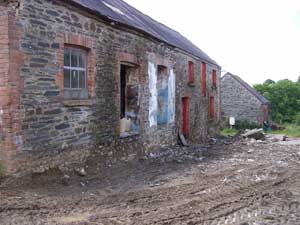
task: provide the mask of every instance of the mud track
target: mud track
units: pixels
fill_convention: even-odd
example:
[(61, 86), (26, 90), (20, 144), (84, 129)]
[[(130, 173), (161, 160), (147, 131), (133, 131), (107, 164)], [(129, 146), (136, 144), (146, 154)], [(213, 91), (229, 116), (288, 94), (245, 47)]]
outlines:
[(88, 176), (84, 177), (72, 176), (68, 182), (67, 186), (62, 184), (62, 174), (52, 177), (34, 177), (25, 183), (15, 182), (2, 183), (0, 191), (0, 224), (101, 224), (105, 225), (132, 224), (140, 225), (147, 224), (221, 224), (235, 224), (239, 225), (256, 224), (300, 224), (300, 145), (294, 144), (271, 143), (267, 144), (237, 141), (230, 145), (220, 144), (209, 147), (201, 146), (195, 146), (187, 148), (164, 149), (143, 159), (126, 162), (122, 162), (99, 171), (92, 167), (88, 168)]

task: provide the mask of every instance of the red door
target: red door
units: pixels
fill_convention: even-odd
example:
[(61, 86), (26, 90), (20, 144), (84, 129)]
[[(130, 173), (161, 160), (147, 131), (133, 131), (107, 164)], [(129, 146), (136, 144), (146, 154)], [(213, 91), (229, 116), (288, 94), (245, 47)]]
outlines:
[(182, 98), (182, 104), (183, 120), (182, 131), (183, 135), (187, 137), (189, 132), (189, 99), (187, 97), (183, 97), (185, 98)]

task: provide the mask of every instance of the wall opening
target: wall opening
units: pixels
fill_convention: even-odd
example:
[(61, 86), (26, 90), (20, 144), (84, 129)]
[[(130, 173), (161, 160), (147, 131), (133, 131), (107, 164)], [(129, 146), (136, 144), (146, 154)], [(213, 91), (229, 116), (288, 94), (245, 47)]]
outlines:
[(183, 97), (182, 100), (182, 134), (187, 138), (189, 134), (189, 98), (187, 97)]
[(157, 68), (157, 78), (158, 102), (157, 122), (158, 125), (167, 124), (168, 122), (168, 106), (169, 100), (168, 102), (169, 97), (168, 82), (168, 69), (166, 66), (158, 65)]
[(194, 82), (194, 63), (191, 61), (189, 61), (188, 64), (188, 82), (189, 84), (193, 84)]
[(201, 80), (202, 94), (205, 98), (207, 90), (206, 75), (206, 63), (202, 62), (201, 65)]
[(210, 97), (209, 108), (209, 118), (210, 120), (214, 119), (215, 110), (214, 106), (215, 108), (215, 104), (214, 97), (212, 96)]
[(138, 71), (138, 67), (133, 65), (121, 64), (120, 73), (120, 136), (123, 137), (139, 134), (140, 130), (139, 111), (139, 92)]
[(213, 88), (217, 88), (217, 77), (216, 70), (212, 70), (212, 86)]

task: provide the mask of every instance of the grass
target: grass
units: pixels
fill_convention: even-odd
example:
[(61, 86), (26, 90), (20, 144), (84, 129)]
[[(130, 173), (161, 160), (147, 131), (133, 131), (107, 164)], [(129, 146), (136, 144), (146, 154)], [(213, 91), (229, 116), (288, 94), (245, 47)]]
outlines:
[(287, 124), (289, 125), (284, 125), (285, 129), (283, 130), (276, 130), (268, 132), (268, 133), (275, 134), (281, 134), (291, 137), (300, 137), (300, 127), (299, 125), (291, 124)]
[(3, 166), (0, 162), (0, 178), (5, 176), (6, 174), (6, 170), (4, 166), (4, 164)]
[(228, 137), (230, 136), (234, 136), (239, 132), (238, 130), (233, 128), (234, 129), (227, 128), (223, 128), (225, 129), (221, 129), (220, 134), (222, 136)]

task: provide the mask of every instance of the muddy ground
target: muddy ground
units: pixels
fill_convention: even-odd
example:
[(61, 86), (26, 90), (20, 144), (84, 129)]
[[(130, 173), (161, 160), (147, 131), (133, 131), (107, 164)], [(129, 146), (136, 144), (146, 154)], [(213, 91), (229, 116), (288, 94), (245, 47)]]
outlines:
[(165, 149), (141, 159), (118, 163), (105, 169), (87, 168), (87, 176), (82, 177), (75, 175), (66, 176), (58, 171), (53, 171), (46, 175), (33, 176), (28, 180), (17, 181), (7, 180), (0, 185), (0, 224), (101, 224), (105, 225), (134, 224), (138, 225), (149, 224), (221, 224), (236, 224), (240, 225), (255, 224), (300, 224), (300, 141), (270, 143), (240, 140), (236, 140), (232, 143), (224, 142), (210, 146), (176, 147), (172, 149)]

